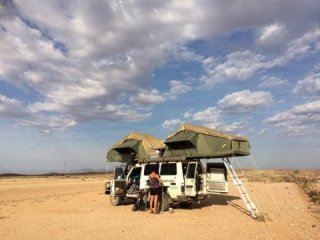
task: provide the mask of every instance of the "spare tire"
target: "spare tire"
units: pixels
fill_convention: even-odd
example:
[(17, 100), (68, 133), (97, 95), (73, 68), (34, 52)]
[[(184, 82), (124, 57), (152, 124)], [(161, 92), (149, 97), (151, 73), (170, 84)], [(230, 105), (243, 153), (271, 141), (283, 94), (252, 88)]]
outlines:
[(122, 200), (120, 196), (115, 196), (112, 194), (110, 194), (110, 201), (111, 205), (116, 206), (120, 205)]
[(165, 191), (160, 192), (162, 193), (160, 197), (161, 211), (168, 211), (169, 209), (169, 203), (170, 199), (169, 194)]

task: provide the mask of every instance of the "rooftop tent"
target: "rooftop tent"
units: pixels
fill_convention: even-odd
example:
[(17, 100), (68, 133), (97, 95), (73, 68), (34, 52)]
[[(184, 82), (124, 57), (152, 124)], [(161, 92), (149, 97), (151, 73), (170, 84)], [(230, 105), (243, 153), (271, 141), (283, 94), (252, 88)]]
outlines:
[(112, 162), (129, 162), (134, 160), (143, 161), (143, 160), (155, 157), (159, 157), (156, 150), (165, 148), (163, 141), (148, 134), (132, 132), (121, 140), (115, 144), (108, 150), (107, 155), (107, 159)]
[(248, 140), (245, 138), (228, 134), (211, 129), (203, 127), (185, 123), (178, 129), (168, 136), (167, 140), (164, 142), (167, 146), (163, 155), (164, 160), (171, 158), (182, 157), (185, 159), (200, 158), (218, 158), (232, 156), (243, 156), (250, 155), (249, 144)]

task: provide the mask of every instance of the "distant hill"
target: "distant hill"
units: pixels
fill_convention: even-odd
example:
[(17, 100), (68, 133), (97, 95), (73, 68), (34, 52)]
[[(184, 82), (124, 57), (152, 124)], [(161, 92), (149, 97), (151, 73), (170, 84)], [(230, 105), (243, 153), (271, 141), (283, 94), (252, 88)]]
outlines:
[(29, 176), (57, 176), (72, 175), (76, 175), (95, 174), (99, 174), (106, 173), (105, 169), (81, 169), (79, 170), (70, 170), (64, 173), (65, 172), (57, 172), (39, 173), (29, 173), (31, 174), (25, 173), (4, 173), (0, 174), (0, 177), (10, 177)]

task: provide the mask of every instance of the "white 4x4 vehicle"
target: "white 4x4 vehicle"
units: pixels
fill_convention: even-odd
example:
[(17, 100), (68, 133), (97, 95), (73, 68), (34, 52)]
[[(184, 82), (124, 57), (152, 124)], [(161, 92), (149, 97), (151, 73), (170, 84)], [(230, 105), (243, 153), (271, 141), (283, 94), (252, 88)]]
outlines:
[(161, 200), (161, 210), (166, 211), (171, 203), (179, 203), (182, 205), (188, 205), (194, 202), (198, 202), (206, 198), (211, 194), (217, 193), (227, 193), (228, 191), (227, 171), (224, 163), (210, 162), (206, 163), (206, 170), (205, 172), (200, 160), (190, 160), (180, 161), (175, 161), (135, 164), (129, 171), (127, 175), (124, 174), (124, 168), (116, 168), (115, 170), (113, 179), (110, 184), (110, 198), (112, 206), (121, 204), (121, 201), (127, 198), (136, 199), (139, 197), (139, 191), (148, 191), (149, 187), (148, 184), (149, 174), (154, 170), (159, 173), (163, 183)]

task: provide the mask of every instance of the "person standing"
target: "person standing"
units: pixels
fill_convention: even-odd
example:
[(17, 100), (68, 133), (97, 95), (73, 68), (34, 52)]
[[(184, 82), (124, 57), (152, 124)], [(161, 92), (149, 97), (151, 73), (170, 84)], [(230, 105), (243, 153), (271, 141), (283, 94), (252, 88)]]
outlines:
[(158, 197), (160, 193), (161, 187), (160, 189), (160, 184), (162, 184), (162, 180), (161, 180), (159, 175), (154, 170), (150, 173), (149, 177), (150, 183), (150, 213), (159, 213), (157, 208), (158, 202)]

